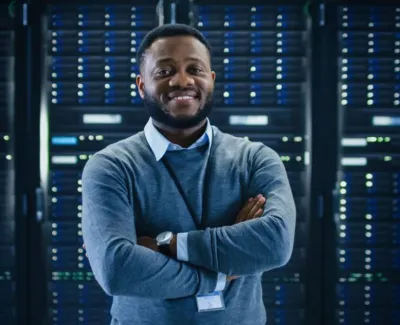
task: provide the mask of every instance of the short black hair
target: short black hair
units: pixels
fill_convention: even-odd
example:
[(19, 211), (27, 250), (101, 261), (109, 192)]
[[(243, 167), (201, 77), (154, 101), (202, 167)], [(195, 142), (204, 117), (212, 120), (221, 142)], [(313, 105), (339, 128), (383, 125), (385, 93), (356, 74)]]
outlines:
[(212, 50), (210, 44), (201, 32), (195, 28), (188, 25), (182, 24), (166, 24), (157, 27), (147, 33), (140, 45), (137, 52), (137, 63), (140, 71), (146, 55), (146, 52), (151, 45), (158, 39), (166, 37), (179, 36), (192, 36), (198, 39), (202, 43), (204, 44), (208, 51), (210, 56), (210, 63), (211, 59)]

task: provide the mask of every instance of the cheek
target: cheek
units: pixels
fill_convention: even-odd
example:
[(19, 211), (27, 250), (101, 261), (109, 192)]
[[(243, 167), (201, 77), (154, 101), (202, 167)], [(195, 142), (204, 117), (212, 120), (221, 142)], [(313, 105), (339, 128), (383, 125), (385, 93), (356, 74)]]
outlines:
[(212, 79), (208, 80), (201, 80), (197, 82), (197, 86), (204, 92), (208, 94), (213, 92), (214, 88), (214, 82), (213, 84)]
[(165, 98), (167, 95), (169, 91), (168, 83), (166, 82), (162, 82), (164, 83), (160, 83), (154, 86), (152, 94), (160, 100), (165, 100)]

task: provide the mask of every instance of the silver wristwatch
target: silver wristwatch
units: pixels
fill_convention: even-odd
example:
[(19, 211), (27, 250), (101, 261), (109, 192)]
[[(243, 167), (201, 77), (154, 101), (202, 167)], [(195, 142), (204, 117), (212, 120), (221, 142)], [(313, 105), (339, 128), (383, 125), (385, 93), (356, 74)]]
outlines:
[(162, 246), (168, 246), (170, 243), (173, 237), (173, 233), (170, 231), (166, 231), (161, 233), (156, 237), (157, 246), (161, 247)]

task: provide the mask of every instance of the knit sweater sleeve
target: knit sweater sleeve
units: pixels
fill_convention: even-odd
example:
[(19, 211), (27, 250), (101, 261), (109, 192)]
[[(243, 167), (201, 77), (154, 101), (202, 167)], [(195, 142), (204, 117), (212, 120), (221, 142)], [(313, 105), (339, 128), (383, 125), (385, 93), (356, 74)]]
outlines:
[(252, 159), (248, 162), (251, 167), (248, 193), (253, 197), (262, 193), (267, 200), (264, 209), (263, 215), (259, 218), (233, 225), (188, 232), (188, 262), (193, 265), (204, 267), (215, 272), (219, 272), (229, 275), (247, 275), (264, 272), (285, 265), (291, 257), (294, 240), (296, 211), (293, 197), (285, 169), (277, 153), (271, 149), (263, 145), (255, 153)]
[(165, 299), (179, 298), (213, 292), (217, 282), (217, 273), (180, 262), (159, 253), (137, 244), (133, 203), (129, 200), (127, 183), (122, 167), (115, 159), (103, 154), (95, 154), (87, 163), (83, 171), (82, 180), (83, 191), (82, 195), (83, 205), (82, 223), (83, 237), (91, 267), (97, 281), (106, 293), (113, 296), (134, 296), (151, 297)]

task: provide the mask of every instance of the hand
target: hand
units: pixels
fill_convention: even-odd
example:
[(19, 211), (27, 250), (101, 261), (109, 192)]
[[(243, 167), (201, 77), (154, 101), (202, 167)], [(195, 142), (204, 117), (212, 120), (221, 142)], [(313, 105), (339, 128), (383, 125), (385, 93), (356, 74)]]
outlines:
[(245, 204), (241, 210), (236, 218), (235, 224), (253, 219), (260, 217), (262, 215), (266, 201), (266, 199), (260, 194), (255, 198), (250, 198)]
[(142, 236), (144, 237), (140, 237), (137, 239), (137, 243), (138, 245), (146, 247), (156, 252), (160, 252), (159, 248), (157, 245), (157, 244), (156, 240), (150, 237)]
[(239, 276), (227, 276), (227, 280), (228, 282), (233, 280), (239, 278)]

